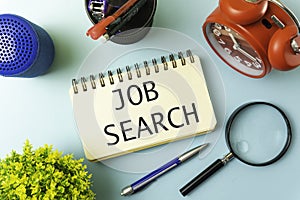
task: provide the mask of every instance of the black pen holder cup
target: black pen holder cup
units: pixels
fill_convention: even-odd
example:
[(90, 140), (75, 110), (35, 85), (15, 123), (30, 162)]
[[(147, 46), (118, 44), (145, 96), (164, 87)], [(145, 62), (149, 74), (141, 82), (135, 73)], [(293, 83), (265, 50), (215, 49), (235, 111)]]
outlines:
[[(120, 29), (120, 32), (111, 38), (111, 41), (118, 44), (131, 44), (137, 42), (145, 37), (145, 36), (149, 31), (152, 26), (157, 4), (157, 0), (148, 0), (145, 4), (133, 18)], [(85, 9), (88, 16), (91, 22), (94, 24), (98, 23), (98, 21), (92, 14), (89, 10), (88, 8), (89, 2), (92, 0), (85, 0)], [(110, 3), (114, 3), (114, 6), (119, 6), (119, 7), (127, 1), (128, 0), (114, 0), (116, 1), (111, 0)]]

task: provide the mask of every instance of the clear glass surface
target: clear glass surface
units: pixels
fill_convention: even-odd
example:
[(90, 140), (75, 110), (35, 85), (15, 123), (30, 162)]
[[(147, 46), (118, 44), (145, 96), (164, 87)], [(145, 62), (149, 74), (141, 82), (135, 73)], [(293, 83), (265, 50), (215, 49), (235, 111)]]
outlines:
[(241, 159), (247, 162), (254, 164), (261, 164), (269, 161), (276, 157), (283, 149), (287, 140), (287, 127), (283, 117), (279, 111), (274, 108), (270, 106), (264, 105), (255, 105), (246, 108), (239, 113), (236, 117), (232, 124), (229, 137), (229, 142), (232, 148), (232, 151)]

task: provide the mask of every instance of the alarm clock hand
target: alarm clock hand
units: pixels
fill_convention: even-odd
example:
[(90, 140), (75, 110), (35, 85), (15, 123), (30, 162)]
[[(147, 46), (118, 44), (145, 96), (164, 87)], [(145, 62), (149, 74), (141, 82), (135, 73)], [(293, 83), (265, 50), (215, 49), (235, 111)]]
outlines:
[(235, 50), (237, 50), (245, 56), (247, 57), (254, 62), (257, 62), (256, 58), (255, 58), (247, 52), (239, 47), (237, 47), (237, 49)]
[(233, 42), (234, 43), (233, 48), (236, 49), (240, 47), (239, 43), (238, 43), (232, 33), (228, 33), (230, 37)]
[(232, 33), (228, 33), (230, 37), (234, 44), (233, 47), (233, 49), (238, 51), (244, 55), (245, 56), (252, 60), (253, 62), (257, 62), (256, 58), (255, 58), (247, 52), (241, 48), (239, 44), (236, 40)]

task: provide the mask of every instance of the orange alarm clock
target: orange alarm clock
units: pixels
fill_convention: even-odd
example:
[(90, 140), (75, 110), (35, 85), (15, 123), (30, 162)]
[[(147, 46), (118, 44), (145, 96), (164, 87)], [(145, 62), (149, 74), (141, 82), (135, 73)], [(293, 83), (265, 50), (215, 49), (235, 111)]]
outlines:
[(219, 5), (207, 18), (202, 28), (205, 38), (211, 47), (219, 57), (231, 67), (237, 71), (247, 76), (254, 78), (261, 78), (270, 72), (272, 68), (284, 71), (293, 69), (300, 65), (300, 23), (294, 14), (285, 6), (277, 0), (219, 0)]

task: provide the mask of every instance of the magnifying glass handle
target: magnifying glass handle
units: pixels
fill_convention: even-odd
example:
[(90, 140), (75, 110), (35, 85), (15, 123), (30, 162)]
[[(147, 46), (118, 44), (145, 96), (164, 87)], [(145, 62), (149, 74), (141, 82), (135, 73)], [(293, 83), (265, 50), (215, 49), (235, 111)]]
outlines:
[(217, 171), (227, 164), (233, 157), (233, 155), (230, 151), (223, 159), (218, 159), (203, 171), (189, 182), (179, 190), (183, 196), (185, 196), (195, 188), (212, 175)]

